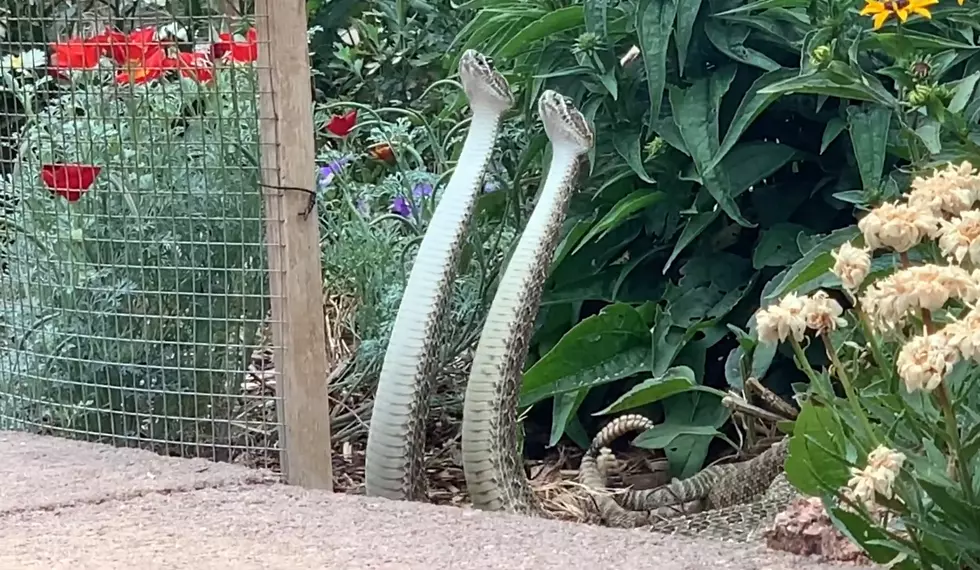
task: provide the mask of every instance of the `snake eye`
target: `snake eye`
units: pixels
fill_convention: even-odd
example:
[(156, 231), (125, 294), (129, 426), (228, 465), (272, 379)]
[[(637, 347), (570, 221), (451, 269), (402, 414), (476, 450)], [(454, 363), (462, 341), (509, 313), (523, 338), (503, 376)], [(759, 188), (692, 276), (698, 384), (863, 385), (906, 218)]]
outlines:
[(493, 59), (489, 57), (485, 57), (485, 63), (488, 69), (492, 71), (495, 69)]

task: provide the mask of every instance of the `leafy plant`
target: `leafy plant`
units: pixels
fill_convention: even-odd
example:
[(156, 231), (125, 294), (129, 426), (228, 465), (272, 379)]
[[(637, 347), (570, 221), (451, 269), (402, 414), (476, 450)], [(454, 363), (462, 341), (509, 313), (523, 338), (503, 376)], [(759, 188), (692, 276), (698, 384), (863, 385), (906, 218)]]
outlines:
[[(811, 382), (795, 424), (785, 471), (791, 482), (804, 493), (822, 497), (836, 526), (863, 548), (874, 561), (900, 568), (972, 568), (980, 564), (980, 552), (973, 538), (980, 529), (977, 497), (978, 447), (977, 356), (978, 322), (974, 307), (980, 296), (978, 274), (969, 272), (980, 258), (975, 252), (977, 209), (980, 176), (967, 162), (915, 180), (912, 191), (902, 201), (888, 202), (871, 211), (860, 223), (861, 235), (845, 243), (833, 253), (834, 261), (812, 259), (804, 271), (827, 277), (826, 287), (841, 287), (853, 307), (847, 312), (823, 290), (802, 298), (789, 288), (776, 303), (755, 316), (762, 342), (790, 344), (797, 356), (796, 361)], [(809, 340), (822, 348), (830, 365), (822, 370), (811, 367), (801, 345)], [(894, 252), (872, 258), (873, 250)]]
[[(594, 415), (626, 407), (609, 405), (638, 387), (674, 383), (667, 371), (683, 365), (694, 393), (648, 388), (663, 398), (641, 397), (645, 412), (669, 414), (690, 408), (692, 397), (707, 412), (691, 414), (666, 447), (675, 474), (691, 474), (707, 457), (709, 443), (724, 432), (719, 388), (741, 390), (746, 373), (785, 395), (793, 382), (806, 381), (771, 347), (756, 347), (754, 323), (733, 335), (730, 326), (741, 323), (791, 285), (819, 279), (791, 267), (800, 259), (824, 256), (852, 234), (853, 210), (897, 195), (913, 173), (937, 163), (978, 158), (976, 110), (980, 104), (975, 82), (979, 61), (970, 20), (974, 8), (944, 0), (926, 17), (914, 14), (903, 24), (892, 11), (879, 31), (853, 0), (784, 1), (702, 0), (567, 3), (550, 1), (495, 0), (463, 5), (477, 12), (454, 42), (453, 55), (473, 46), (494, 57), (519, 91), (519, 108), (529, 126), (534, 102), (545, 87), (570, 95), (594, 124), (598, 136), (584, 190), (572, 206), (538, 319), (522, 401), (526, 406), (552, 399), (549, 444), (566, 434), (584, 446)], [(544, 136), (527, 126), (530, 139), (519, 162), (532, 172), (540, 163)]]

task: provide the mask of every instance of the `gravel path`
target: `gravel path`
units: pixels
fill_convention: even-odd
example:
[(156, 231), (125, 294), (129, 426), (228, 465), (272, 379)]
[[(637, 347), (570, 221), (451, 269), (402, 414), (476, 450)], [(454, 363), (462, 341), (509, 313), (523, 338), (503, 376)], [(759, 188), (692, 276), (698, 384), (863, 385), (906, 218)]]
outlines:
[(617, 530), (462, 509), (315, 492), (277, 484), (270, 473), (225, 464), (160, 457), (152, 453), (0, 431), (0, 569), (21, 570), (208, 569), (414, 569), (425, 570), (602, 568), (620, 570), (699, 570), (703, 569), (820, 570), (860, 567), (823, 564), (754, 546), (740, 547), (661, 536), (635, 530)]

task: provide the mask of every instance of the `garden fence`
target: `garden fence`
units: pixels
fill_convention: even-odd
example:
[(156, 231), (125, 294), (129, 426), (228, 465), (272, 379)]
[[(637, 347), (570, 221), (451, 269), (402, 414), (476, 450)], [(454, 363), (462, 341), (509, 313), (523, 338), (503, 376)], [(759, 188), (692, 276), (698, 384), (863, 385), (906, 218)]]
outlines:
[(282, 469), (290, 482), (329, 489), (331, 477), (320, 259), (316, 213), (311, 214), (314, 164), (305, 7), (302, 0), (237, 2), (118, 0), (114, 2), (4, 2), (0, 23), (0, 267), (0, 429), (19, 429), (149, 449), (165, 454), (200, 457)]

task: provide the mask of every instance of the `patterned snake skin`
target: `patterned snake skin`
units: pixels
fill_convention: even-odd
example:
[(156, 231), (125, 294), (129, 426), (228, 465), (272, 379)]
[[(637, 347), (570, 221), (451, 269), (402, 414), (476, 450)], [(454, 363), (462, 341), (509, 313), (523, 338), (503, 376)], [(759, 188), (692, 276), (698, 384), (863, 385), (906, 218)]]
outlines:
[[(687, 479), (674, 482), (652, 490), (628, 493), (618, 502), (608, 493), (594, 492), (594, 500), (602, 518), (610, 527), (642, 527), (653, 532), (708, 538), (731, 542), (752, 542), (798, 494), (785, 478), (782, 468), (788, 449), (788, 439), (784, 438), (753, 459), (741, 463), (710, 467)], [(631, 414), (617, 418), (598, 433), (581, 462), (579, 482), (596, 491), (606, 488), (607, 474), (598, 458), (605, 447), (626, 433), (649, 429), (654, 423), (641, 416)]]

